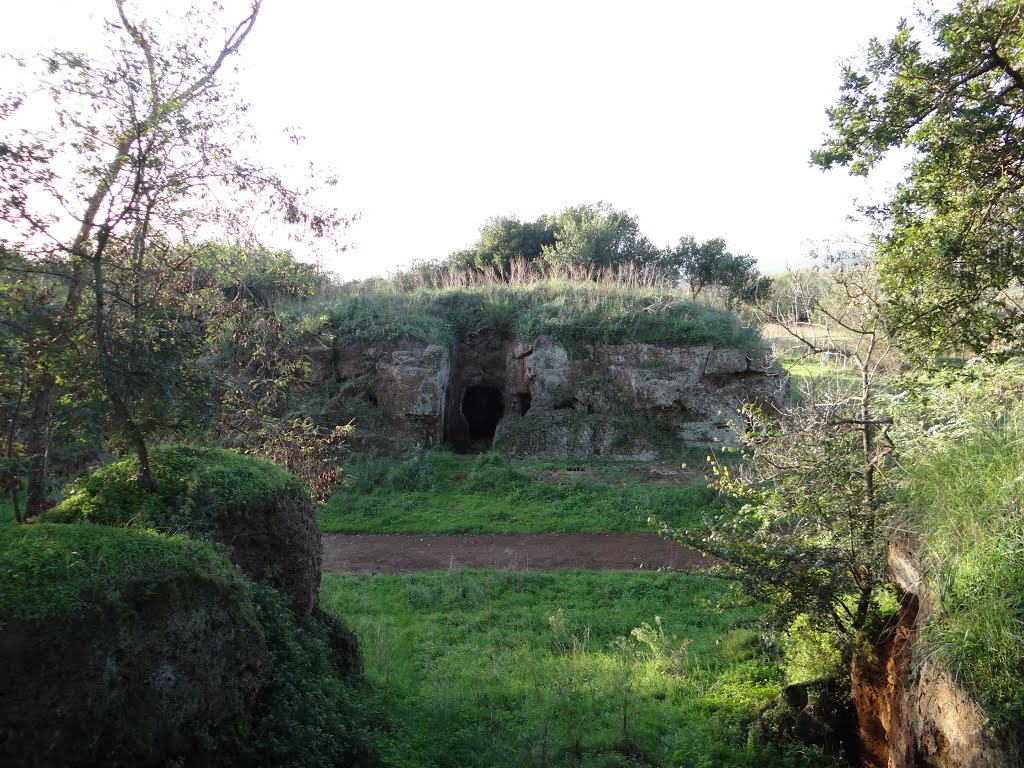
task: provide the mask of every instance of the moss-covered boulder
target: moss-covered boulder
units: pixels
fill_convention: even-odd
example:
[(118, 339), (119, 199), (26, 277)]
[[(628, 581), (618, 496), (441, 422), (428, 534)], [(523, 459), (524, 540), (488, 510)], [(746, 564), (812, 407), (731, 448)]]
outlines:
[(132, 527), (211, 538), (227, 546), (232, 561), (254, 578), (267, 580), (284, 594), (293, 610), (304, 615), (318, 604), (321, 558), (320, 531), (315, 519), (316, 507), (308, 492), (294, 476), (272, 463), (220, 449), (175, 447), (154, 450), (149, 461), (156, 490), (151, 493), (140, 488), (138, 460), (130, 457), (100, 468), (76, 485), (67, 499), (46, 515), (47, 522), (91, 522), (107, 526)]
[(101, 526), (36, 524), (0, 532), (0, 764), (26, 766), (159, 766), (172, 757), (190, 766), (230, 764), (244, 748), (265, 680), (274, 667), (245, 576), (207, 542), (143, 531), (105, 528)]

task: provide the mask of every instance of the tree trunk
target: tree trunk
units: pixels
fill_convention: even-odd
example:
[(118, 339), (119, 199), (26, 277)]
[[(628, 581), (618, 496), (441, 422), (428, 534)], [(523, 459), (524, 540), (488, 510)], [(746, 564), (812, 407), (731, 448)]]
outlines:
[(142, 489), (151, 493), (156, 490), (155, 484), (152, 478), (147, 446), (144, 435), (133, 423), (132, 427), (133, 439), (138, 457), (140, 470), (139, 484)]
[(50, 375), (45, 375), (32, 389), (29, 399), (29, 419), (26, 426), (27, 492), (25, 516), (30, 517), (42, 514), (50, 508), (52, 501), (50, 483), (50, 446), (53, 393), (56, 383)]

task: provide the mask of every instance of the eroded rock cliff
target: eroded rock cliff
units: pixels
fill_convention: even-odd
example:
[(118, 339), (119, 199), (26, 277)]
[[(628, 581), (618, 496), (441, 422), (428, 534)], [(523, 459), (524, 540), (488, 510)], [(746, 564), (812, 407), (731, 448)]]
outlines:
[(545, 335), (526, 343), (483, 332), (471, 334), (449, 347), (413, 341), (372, 345), (339, 343), (312, 352), (314, 379), (328, 387), (333, 415), (341, 424), (353, 419), (357, 428), (353, 441), (361, 448), (377, 452), (401, 453), (446, 442), (456, 449), (491, 446), (509, 455), (565, 458), (591, 456), (646, 459), (687, 446), (734, 445), (743, 403), (758, 403), (767, 408), (778, 408), (788, 396), (788, 379), (783, 371), (739, 349), (704, 344), (680, 346), (632, 344), (566, 346)]
[(892, 627), (875, 649), (873, 658), (859, 657), (854, 660), (852, 671), (852, 694), (857, 709), (867, 768), (1008, 768), (1019, 765), (1020, 759), (989, 725), (984, 711), (963, 686), (934, 658), (914, 647), (919, 629), (936, 609), (936, 594), (923, 578), (916, 560), (914, 542), (897, 536), (890, 547), (889, 570), (901, 597), (901, 608)]

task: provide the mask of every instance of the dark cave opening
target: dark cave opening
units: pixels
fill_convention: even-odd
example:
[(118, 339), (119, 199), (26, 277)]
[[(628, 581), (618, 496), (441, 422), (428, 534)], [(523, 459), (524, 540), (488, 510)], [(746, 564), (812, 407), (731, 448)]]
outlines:
[(498, 422), (503, 417), (504, 407), (502, 395), (499, 389), (489, 386), (467, 386), (462, 399), (461, 410), (468, 426), (468, 436), (471, 443), (493, 440)]
[(525, 416), (529, 410), (532, 400), (532, 395), (528, 393), (521, 393), (523, 392), (517, 394), (520, 416)]

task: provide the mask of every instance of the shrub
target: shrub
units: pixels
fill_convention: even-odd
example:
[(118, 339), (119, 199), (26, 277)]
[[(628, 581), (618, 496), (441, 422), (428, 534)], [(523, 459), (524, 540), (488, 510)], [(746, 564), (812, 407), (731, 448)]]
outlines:
[(247, 582), (247, 592), (254, 605), (273, 663), (253, 717), (252, 734), (243, 749), (239, 765), (272, 765), (278, 768), (323, 768), (376, 765), (373, 741), (369, 734), (373, 721), (382, 720), (384, 715), (373, 710), (374, 695), (363, 684), (343, 679), (331, 665), (331, 650), (327, 626), (312, 615), (296, 618), (277, 591), (260, 582)]

